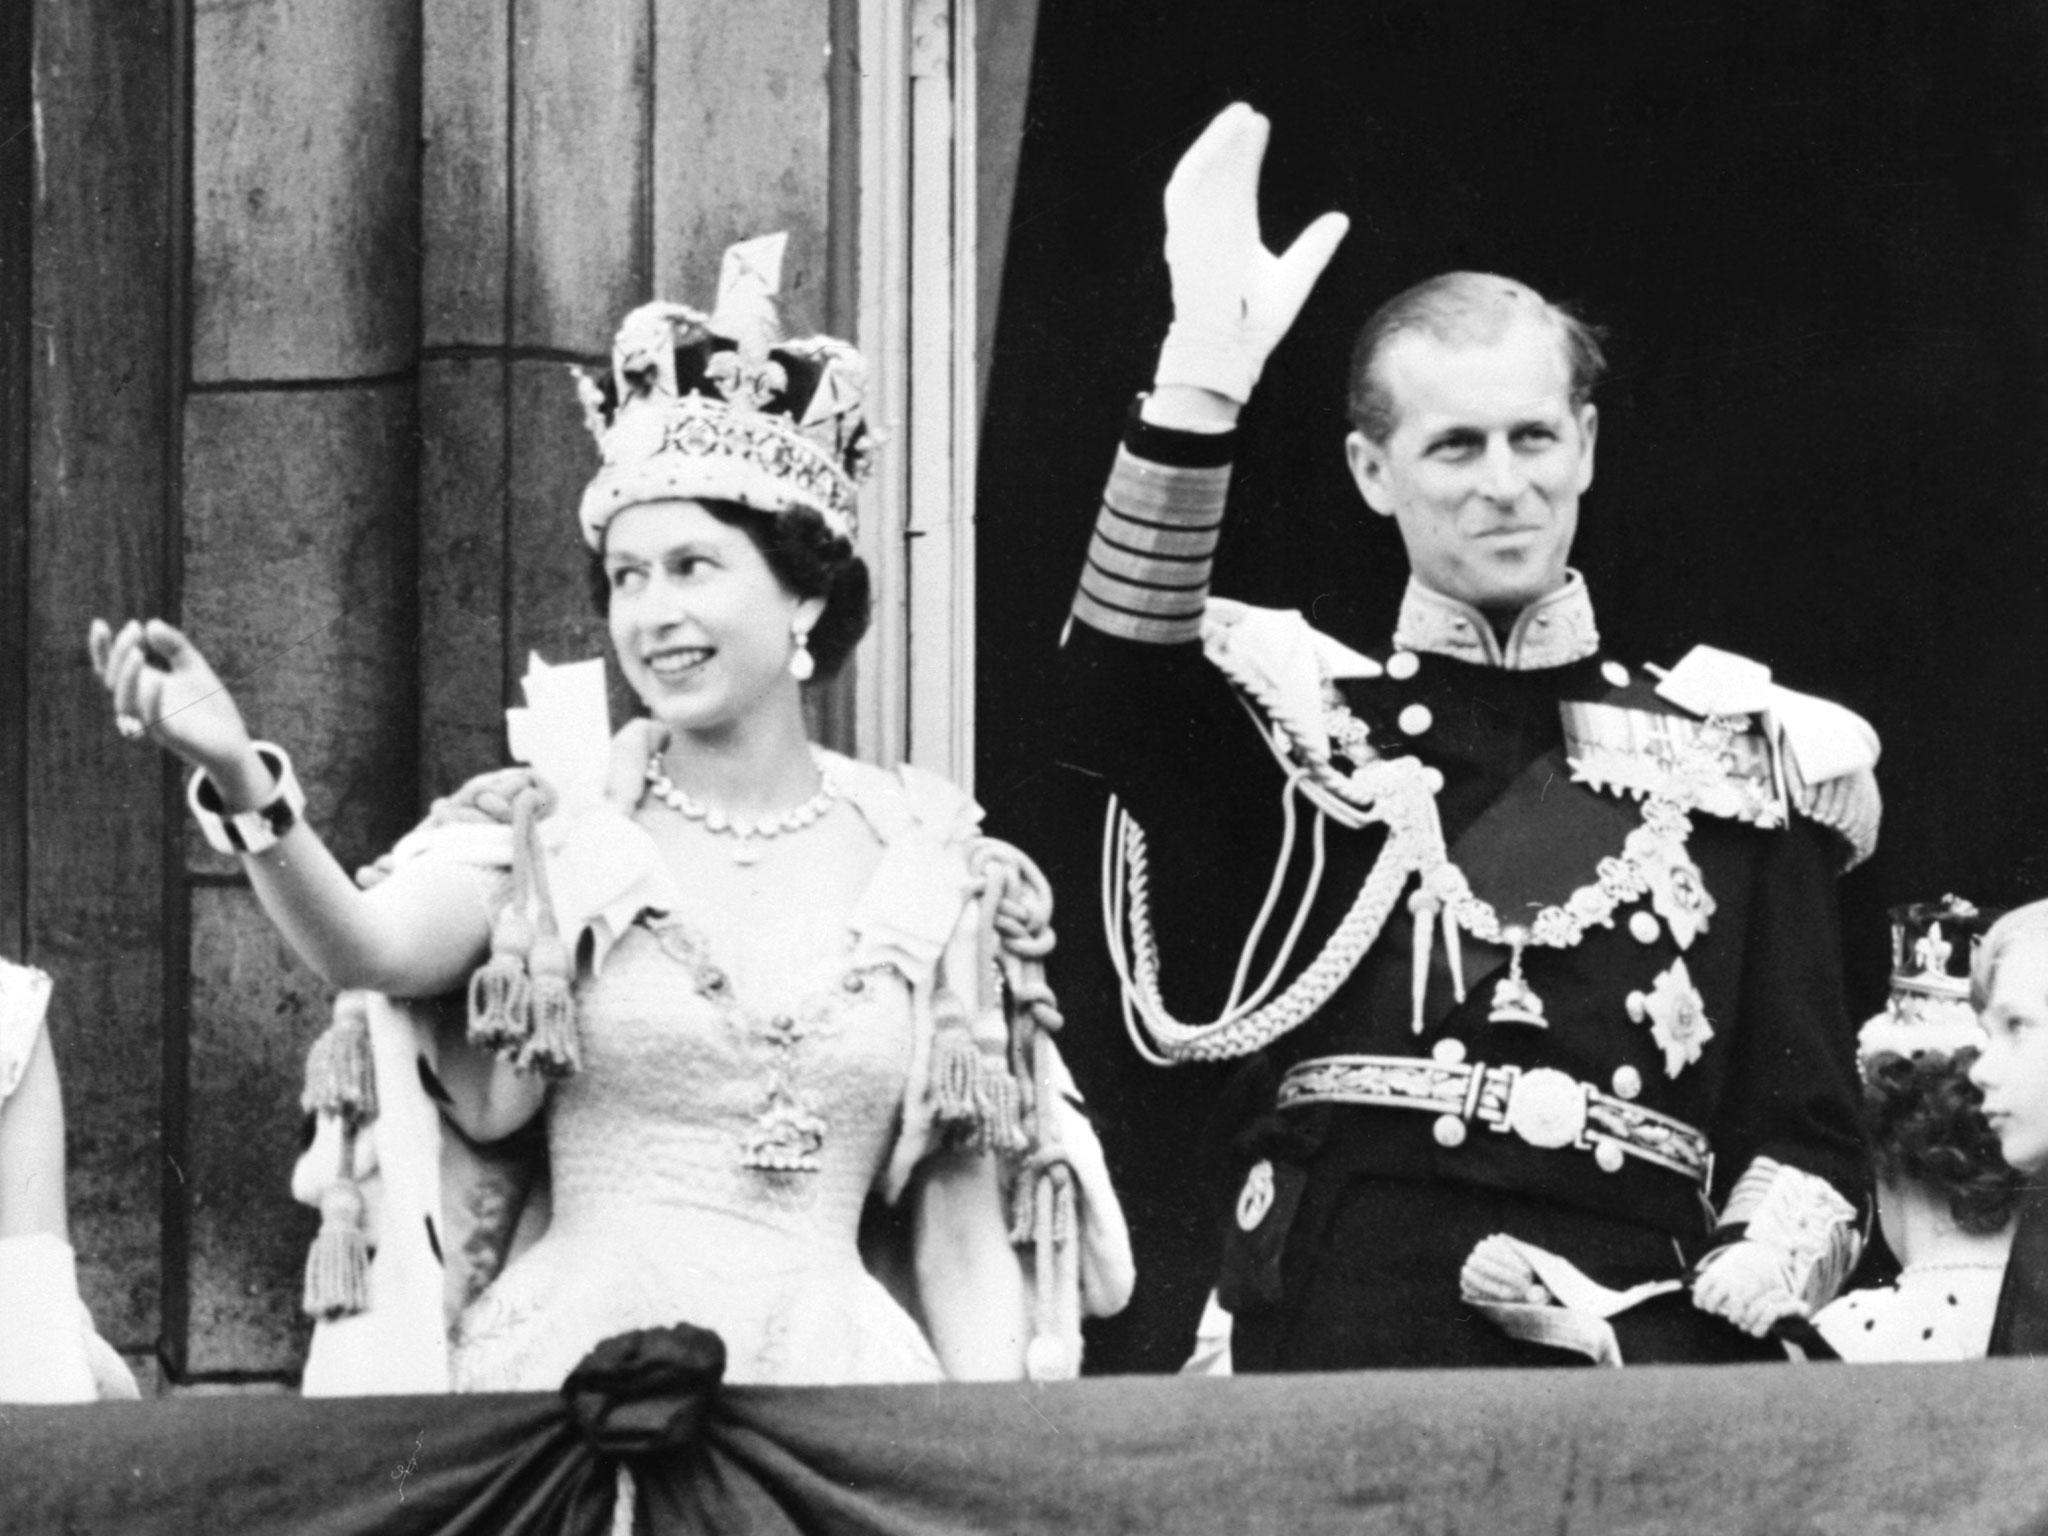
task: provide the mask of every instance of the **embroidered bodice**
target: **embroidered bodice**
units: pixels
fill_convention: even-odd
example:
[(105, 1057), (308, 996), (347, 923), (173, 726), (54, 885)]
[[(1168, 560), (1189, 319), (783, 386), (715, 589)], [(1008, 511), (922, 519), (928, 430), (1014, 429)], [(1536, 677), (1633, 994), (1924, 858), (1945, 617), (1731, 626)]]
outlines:
[[(619, 1332), (688, 1320), (725, 1339), (728, 1381), (824, 1383), (937, 1379), (940, 1367), (920, 1329), (864, 1267), (856, 1238), (870, 1192), (894, 1196), (923, 1142), (906, 1120), (928, 1044), (938, 958), (967, 902), (966, 868), (950, 817), (969, 805), (952, 790), (941, 814), (921, 816), (875, 772), (847, 765), (850, 804), (836, 814), (862, 817), (883, 850), (864, 886), (802, 910), (721, 905), (693, 886), (635, 874), (615, 852), (651, 853), (645, 835), (614, 818), (592, 824), (605, 845), (594, 852), (568, 827), (550, 857), (561, 887), (596, 892), (570, 910), (602, 918), (604, 932), (576, 986), (582, 1068), (553, 1087), (546, 1111), (553, 1202), (546, 1235), (513, 1261), (457, 1323), (453, 1367), (459, 1390), (550, 1390), (599, 1340)], [(607, 870), (629, 894), (613, 899), (577, 867)]]
[(705, 938), (679, 919), (649, 918), (620, 939), (602, 973), (578, 989), (585, 1039), (583, 1071), (558, 1086), (548, 1119), (557, 1231), (568, 1236), (619, 1221), (670, 1223), (693, 1240), (713, 1231), (748, 1239), (732, 1256), (750, 1265), (796, 1264), (827, 1251), (850, 1263), (861, 1208), (889, 1147), (913, 1050), (909, 990), (889, 968), (853, 969), (848, 952), (824, 955), (787, 1005), (756, 1006), (736, 988)]

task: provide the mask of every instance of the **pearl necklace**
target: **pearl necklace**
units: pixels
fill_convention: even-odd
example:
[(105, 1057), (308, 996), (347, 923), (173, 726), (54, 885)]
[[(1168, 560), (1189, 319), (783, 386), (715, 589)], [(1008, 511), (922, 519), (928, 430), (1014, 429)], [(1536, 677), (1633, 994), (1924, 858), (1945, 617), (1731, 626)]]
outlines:
[(811, 755), (820, 777), (820, 788), (810, 798), (789, 810), (751, 822), (742, 821), (689, 795), (668, 778), (659, 752), (649, 758), (645, 778), (654, 796), (686, 818), (701, 823), (709, 833), (735, 839), (731, 854), (737, 864), (752, 865), (764, 854), (767, 840), (811, 826), (828, 812), (840, 795), (840, 789), (821, 754), (813, 747)]

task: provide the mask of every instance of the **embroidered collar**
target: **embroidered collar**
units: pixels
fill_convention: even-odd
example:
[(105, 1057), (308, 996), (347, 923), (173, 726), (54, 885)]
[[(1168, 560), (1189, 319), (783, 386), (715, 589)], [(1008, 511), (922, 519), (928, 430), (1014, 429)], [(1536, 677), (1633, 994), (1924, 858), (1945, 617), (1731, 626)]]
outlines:
[(1580, 574), (1573, 569), (1560, 589), (1531, 603), (1518, 616), (1503, 648), (1486, 616), (1466, 603), (1436, 593), (1411, 576), (1402, 603), (1392, 643), (1399, 649), (1431, 653), (1474, 664), (1520, 671), (1556, 668), (1596, 655), (1600, 642), (1588, 591)]

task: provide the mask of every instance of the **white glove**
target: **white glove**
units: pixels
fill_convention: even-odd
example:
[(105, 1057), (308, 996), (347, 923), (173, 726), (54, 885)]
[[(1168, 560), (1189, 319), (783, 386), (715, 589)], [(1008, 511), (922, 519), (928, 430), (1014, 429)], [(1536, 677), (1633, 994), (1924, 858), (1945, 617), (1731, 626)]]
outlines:
[(1269, 354), (1286, 332), (1349, 226), (1346, 216), (1330, 212), (1315, 221), (1278, 257), (1263, 246), (1257, 212), (1258, 175), (1270, 132), (1270, 121), (1242, 102), (1221, 112), (1181, 159), (1167, 187), (1165, 254), (1171, 275), (1175, 317), (1159, 357), (1155, 384), (1197, 386), (1241, 404), (1247, 400)]
[(1762, 1339), (1781, 1318), (1807, 1315), (1807, 1307), (1789, 1286), (1784, 1255), (1774, 1246), (1745, 1238), (1730, 1244), (1707, 1257), (1692, 1287), (1693, 1303), (1701, 1310), (1724, 1319), (1751, 1336)]
[(72, 1247), (52, 1233), (35, 1233), (0, 1240), (0, 1401), (54, 1403), (95, 1401), (99, 1394), (87, 1351), (85, 1314), (78, 1295)]
[(1482, 1239), (1467, 1257), (1460, 1274), (1461, 1295), (1469, 1301), (1509, 1305), (1548, 1305), (1554, 1298), (1541, 1282), (1534, 1267), (1516, 1241), (1500, 1233)]

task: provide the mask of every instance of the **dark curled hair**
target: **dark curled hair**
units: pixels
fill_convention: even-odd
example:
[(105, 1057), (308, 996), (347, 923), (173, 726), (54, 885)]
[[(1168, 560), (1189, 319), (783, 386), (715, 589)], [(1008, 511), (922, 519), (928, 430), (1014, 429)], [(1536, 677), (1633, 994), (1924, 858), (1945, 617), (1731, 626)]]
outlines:
[[(868, 568), (846, 540), (830, 532), (816, 514), (804, 509), (770, 514), (726, 500), (699, 499), (695, 502), (720, 521), (746, 532), (783, 588), (801, 599), (822, 597), (826, 603), (807, 640), (816, 665), (814, 680), (823, 681), (835, 675), (869, 627), (871, 602)], [(591, 595), (598, 613), (608, 614), (611, 588), (602, 547), (591, 553), (588, 567)]]
[(1966, 1075), (1978, 1052), (1968, 1046), (1952, 1055), (1923, 1051), (1909, 1058), (1888, 1051), (1873, 1056), (1866, 1069), (1863, 1107), (1878, 1177), (1891, 1182), (1912, 1179), (1946, 1197), (1951, 1214), (1962, 1231), (1984, 1236), (2001, 1230), (2012, 1217), (2023, 1183), (2022, 1175), (2005, 1164), (1998, 1139), (1981, 1112), (1982, 1096)]

